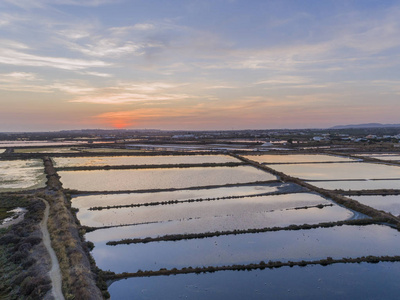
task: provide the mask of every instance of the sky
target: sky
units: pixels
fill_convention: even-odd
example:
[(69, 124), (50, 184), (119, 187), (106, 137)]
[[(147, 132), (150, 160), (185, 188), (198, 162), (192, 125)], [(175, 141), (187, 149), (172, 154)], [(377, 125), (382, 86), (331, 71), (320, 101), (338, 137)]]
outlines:
[(0, 0), (0, 131), (52, 131), (68, 129), (110, 128), (184, 130), (218, 130), (300, 128), (327, 128), (335, 125), (369, 123), (400, 123), (400, 0), (136, 0)]

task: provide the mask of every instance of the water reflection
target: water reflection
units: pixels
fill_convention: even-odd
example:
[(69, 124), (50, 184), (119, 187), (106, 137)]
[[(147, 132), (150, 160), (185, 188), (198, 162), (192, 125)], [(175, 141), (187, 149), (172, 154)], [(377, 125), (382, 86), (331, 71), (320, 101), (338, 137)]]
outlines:
[(269, 165), (271, 168), (289, 175), (307, 180), (331, 180), (362, 179), (400, 179), (400, 167), (379, 164), (358, 162), (359, 163), (329, 163), (307, 164), (277, 165)]
[(118, 156), (114, 157), (106, 156), (88, 157), (54, 158), (53, 160), (56, 167), (86, 166), (103, 166), (108, 165), (112, 166), (119, 165), (146, 165), (169, 164), (190, 164), (213, 163), (241, 162), (237, 159), (227, 155), (202, 155), (180, 156), (174, 156)]
[(386, 226), (378, 225), (369, 225), (367, 226), (344, 226), (329, 228), (321, 228), (306, 230), (270, 232), (251, 234), (233, 235), (191, 240), (184, 240), (172, 242), (156, 242), (145, 244), (139, 244), (108, 246), (103, 243), (96, 243), (92, 253), (98, 266), (104, 270), (110, 270), (118, 273), (127, 272), (134, 272), (140, 269), (145, 270), (158, 270), (162, 268), (172, 269), (172, 268), (212, 266), (257, 263), (262, 260), (285, 261), (317, 260), (328, 257), (339, 259), (345, 257), (358, 257), (371, 255), (378, 256), (387, 255), (391, 256), (400, 254), (400, 237), (398, 231)]
[(64, 188), (68, 188), (86, 191), (101, 191), (136, 190), (151, 189), (174, 188), (183, 188), (199, 186), (217, 185), (243, 183), (261, 181), (276, 180), (276, 176), (270, 174), (250, 166), (240, 166), (236, 167), (198, 167), (179, 169), (180, 168), (162, 169), (117, 170), (75, 171), (62, 171), (58, 172), (61, 178)]
[(191, 299), (302, 299), (318, 300), (323, 299), (329, 300), (340, 299), (398, 299), (398, 292), (400, 288), (400, 263), (383, 262), (378, 264), (361, 263), (357, 264), (338, 264), (326, 266), (312, 265), (314, 266), (300, 267), (244, 271), (230, 271), (202, 274), (187, 274), (183, 275), (134, 278), (114, 282), (109, 288), (111, 299), (159, 299), (168, 300), (184, 298)]

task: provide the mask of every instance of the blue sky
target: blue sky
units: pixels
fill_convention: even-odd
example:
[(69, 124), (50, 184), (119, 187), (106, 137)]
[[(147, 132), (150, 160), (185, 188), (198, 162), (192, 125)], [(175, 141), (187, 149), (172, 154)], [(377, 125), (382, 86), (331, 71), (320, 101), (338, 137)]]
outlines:
[(306, 128), (330, 127), (334, 125), (372, 122), (399, 123), (400, 97), (400, 1), (374, 1), (370, 0), (346, 1), (308, 1), (174, 0), (167, 1), (89, 0), (2, 0), (0, 6), (0, 131), (51, 130), (86, 128), (231, 129)]

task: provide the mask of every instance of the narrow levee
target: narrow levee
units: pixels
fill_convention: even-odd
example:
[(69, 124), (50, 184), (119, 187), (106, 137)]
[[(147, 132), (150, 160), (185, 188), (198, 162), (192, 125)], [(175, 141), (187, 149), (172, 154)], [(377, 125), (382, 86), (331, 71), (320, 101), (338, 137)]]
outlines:
[(43, 159), (48, 180), (46, 184), (45, 198), (49, 205), (49, 212), (48, 229), (50, 234), (52, 246), (59, 262), (62, 279), (62, 291), (65, 298), (70, 299), (83, 299), (94, 300), (108, 298), (108, 293), (105, 289), (102, 293), (97, 285), (96, 280), (96, 275), (92, 272), (96, 267), (93, 260), (91, 260), (88, 248), (82, 237), (79, 224), (71, 211), (70, 203), (68, 198), (64, 193), (59, 177), (54, 168), (50, 158), (46, 157)]

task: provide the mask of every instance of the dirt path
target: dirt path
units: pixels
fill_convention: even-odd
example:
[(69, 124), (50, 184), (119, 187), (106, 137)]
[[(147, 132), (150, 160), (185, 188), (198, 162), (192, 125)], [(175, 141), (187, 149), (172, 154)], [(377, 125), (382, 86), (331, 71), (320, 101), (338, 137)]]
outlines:
[(43, 242), (49, 254), (51, 259), (52, 267), (49, 273), (52, 283), (52, 293), (55, 299), (59, 300), (60, 299), (64, 299), (62, 292), (62, 279), (58, 261), (55, 253), (52, 247), (48, 230), (47, 225), (49, 214), (49, 203), (45, 200), (40, 198), (46, 205), (44, 217), (40, 224), (40, 226), (43, 236)]

